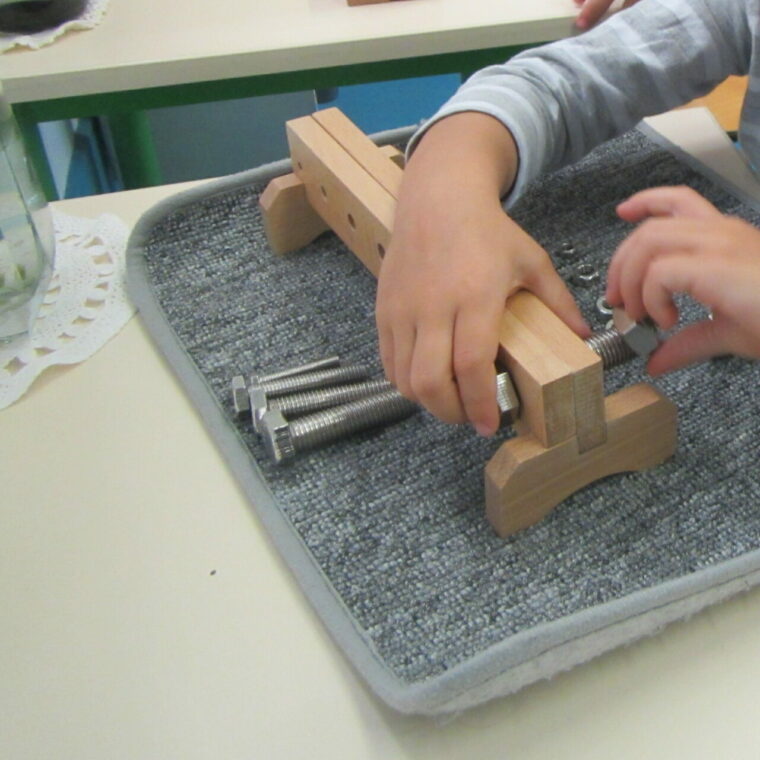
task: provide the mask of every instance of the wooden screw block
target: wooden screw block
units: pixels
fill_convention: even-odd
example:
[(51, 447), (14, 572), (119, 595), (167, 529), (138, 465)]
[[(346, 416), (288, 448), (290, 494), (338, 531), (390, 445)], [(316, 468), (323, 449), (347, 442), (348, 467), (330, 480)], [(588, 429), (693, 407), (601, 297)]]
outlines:
[[(649, 467), (673, 454), (676, 436), (675, 408), (665, 397), (643, 384), (604, 398), (602, 360), (534, 294), (522, 290), (508, 300), (500, 327), (499, 360), (509, 370), (521, 401), (519, 436), (505, 443), (486, 466), (486, 513), (499, 535), (505, 536), (535, 522), (574, 491), (607, 474)], [(300, 247), (329, 226), (376, 277), (390, 238), (402, 172), (396, 156), (378, 147), (337, 109), (329, 109), (286, 123), (295, 174), (272, 182), (261, 199), (267, 233), (274, 249), (282, 252)]]

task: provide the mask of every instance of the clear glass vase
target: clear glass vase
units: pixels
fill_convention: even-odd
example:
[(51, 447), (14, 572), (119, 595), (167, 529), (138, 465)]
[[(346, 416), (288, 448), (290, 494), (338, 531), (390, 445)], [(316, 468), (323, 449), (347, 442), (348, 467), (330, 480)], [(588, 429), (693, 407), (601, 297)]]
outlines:
[(0, 341), (8, 341), (31, 332), (52, 274), (55, 247), (51, 216), (40, 184), (25, 151), (20, 132), (0, 85)]

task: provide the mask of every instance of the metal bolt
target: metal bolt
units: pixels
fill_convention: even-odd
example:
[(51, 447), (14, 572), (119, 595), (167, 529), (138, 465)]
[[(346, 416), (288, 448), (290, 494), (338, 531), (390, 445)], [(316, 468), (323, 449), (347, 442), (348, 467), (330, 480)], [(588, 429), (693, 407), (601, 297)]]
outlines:
[(262, 403), (266, 406), (257, 406), (254, 410), (252, 416), (254, 429), (261, 433), (261, 419), (268, 409), (279, 409), (282, 413), (288, 419), (342, 404), (361, 398), (377, 394), (393, 387), (389, 381), (381, 379), (329, 387), (289, 394), (272, 398), (263, 398)]
[[(600, 357), (604, 369), (609, 369), (625, 362), (639, 355), (623, 334), (614, 326), (593, 334), (585, 341), (586, 345)], [(502, 371), (497, 376), (497, 401), (502, 414), (501, 420), (503, 424), (512, 424), (518, 419), (520, 410), (520, 401), (508, 372)], [(652, 331), (656, 337), (656, 328), (649, 322), (644, 323), (635, 323), (643, 330)]]
[(300, 452), (330, 443), (347, 435), (382, 424), (386, 424), (404, 419), (419, 409), (417, 405), (405, 398), (394, 388), (376, 395), (357, 400), (288, 422), (280, 409), (271, 409), (264, 414), (261, 421), (263, 440), (271, 459), (278, 464), (288, 461)]
[(318, 388), (324, 388), (366, 379), (370, 374), (366, 367), (359, 365), (354, 364), (272, 380), (249, 386), (248, 390), (250, 411), (255, 424), (256, 418), (261, 417), (268, 407), (272, 397), (284, 396), (288, 394)]
[(636, 354), (625, 341), (619, 331), (614, 326), (593, 334), (585, 340), (586, 345), (602, 359), (603, 368), (608, 369), (623, 363), (635, 357)]
[(520, 400), (510, 376), (508, 372), (503, 371), (498, 373), (496, 377), (497, 397), (497, 402), (501, 415), (501, 423), (511, 425), (519, 418)]
[(267, 382), (320, 370), (329, 369), (340, 366), (340, 357), (336, 355), (294, 367), (260, 375), (254, 374), (250, 376), (250, 385), (258, 385)]

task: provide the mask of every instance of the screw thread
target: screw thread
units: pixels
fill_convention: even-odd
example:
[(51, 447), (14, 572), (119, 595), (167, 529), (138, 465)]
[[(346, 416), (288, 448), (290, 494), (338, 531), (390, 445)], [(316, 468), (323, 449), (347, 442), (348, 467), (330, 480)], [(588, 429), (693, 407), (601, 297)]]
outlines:
[(262, 382), (257, 386), (268, 395), (277, 396), (299, 391), (342, 384), (364, 379), (369, 376), (369, 371), (363, 366), (352, 364), (339, 367), (300, 374)]
[(389, 381), (380, 379), (346, 385), (340, 385), (299, 392), (273, 398), (268, 407), (279, 409), (286, 418), (293, 417), (339, 405), (388, 390), (393, 388)]
[(586, 345), (599, 355), (602, 360), (603, 368), (609, 369), (625, 362), (635, 357), (635, 353), (625, 341), (622, 335), (616, 328), (612, 327), (600, 332), (594, 334), (585, 341)]
[(396, 390), (392, 388), (378, 394), (360, 399), (292, 421), (289, 426), (292, 443), (296, 451), (317, 447), (333, 441), (346, 435), (376, 426), (401, 420), (415, 412), (419, 407), (414, 403), (405, 398)]
[(250, 384), (260, 385), (263, 383), (278, 380), (283, 378), (320, 370), (333, 368), (340, 365), (340, 357), (336, 355), (313, 361), (302, 365), (264, 374), (253, 374), (250, 378)]

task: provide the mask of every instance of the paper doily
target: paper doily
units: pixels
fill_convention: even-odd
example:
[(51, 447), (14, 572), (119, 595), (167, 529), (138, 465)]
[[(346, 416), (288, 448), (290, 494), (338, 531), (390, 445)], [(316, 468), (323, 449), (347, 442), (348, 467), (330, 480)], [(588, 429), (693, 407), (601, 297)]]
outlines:
[(135, 311), (125, 292), (125, 254), (128, 235), (128, 227), (116, 216), (105, 214), (94, 220), (73, 217), (54, 210), (53, 215), (56, 251), (55, 268), (31, 335), (20, 337), (0, 346), (0, 410), (18, 399), (48, 366), (78, 363), (92, 355), (122, 328)]
[(0, 54), (17, 46), (26, 47), (32, 49), (38, 49), (49, 44), (69, 30), (83, 30), (90, 29), (98, 25), (107, 9), (110, 0), (88, 0), (87, 4), (79, 17), (64, 23), (57, 27), (32, 34), (8, 34), (0, 33)]

